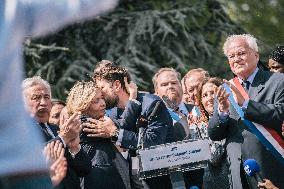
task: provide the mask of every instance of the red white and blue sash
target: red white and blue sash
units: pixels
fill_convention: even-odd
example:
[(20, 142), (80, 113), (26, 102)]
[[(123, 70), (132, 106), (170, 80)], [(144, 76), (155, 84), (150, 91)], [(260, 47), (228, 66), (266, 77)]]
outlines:
[[(230, 102), (236, 110), (239, 115), (245, 124), (250, 130), (259, 140), (279, 161), (283, 164), (284, 164), (284, 141), (283, 139), (275, 130), (250, 121), (245, 119), (244, 117), (244, 113), (240, 106), (236, 103), (233, 97), (231, 90), (227, 84), (223, 84), (224, 87), (226, 91), (230, 94), (229, 99)], [(237, 77), (233, 79), (233, 80), (229, 81), (234, 84), (237, 89), (239, 90), (243, 97), (247, 100), (250, 98), (240, 83)]]

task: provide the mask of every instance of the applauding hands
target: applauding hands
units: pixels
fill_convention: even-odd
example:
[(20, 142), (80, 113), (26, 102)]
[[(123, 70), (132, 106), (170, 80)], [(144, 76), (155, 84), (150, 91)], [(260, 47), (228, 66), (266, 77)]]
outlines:
[(53, 141), (47, 144), (45, 147), (43, 152), (46, 157), (47, 162), (49, 162), (51, 166), (50, 167), (50, 174), (51, 180), (53, 185), (56, 186), (63, 180), (66, 175), (67, 171), (67, 162), (65, 156), (64, 158), (64, 153), (65, 151), (62, 144), (58, 139), (57, 141)]
[(220, 112), (229, 112), (229, 108), (230, 104), (228, 99), (229, 95), (222, 86), (218, 86), (220, 87), (216, 88), (215, 92), (218, 102), (219, 113)]

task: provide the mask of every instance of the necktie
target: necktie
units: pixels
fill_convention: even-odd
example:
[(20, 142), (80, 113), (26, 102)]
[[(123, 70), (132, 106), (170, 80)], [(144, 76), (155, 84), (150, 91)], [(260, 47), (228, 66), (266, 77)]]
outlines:
[(49, 136), (52, 138), (56, 138), (55, 137), (53, 133), (48, 126), (44, 123), (39, 123), (39, 124), (44, 132)]
[(249, 90), (250, 84), (250, 82), (246, 80), (247, 81), (243, 81), (242, 84), (246, 92), (250, 91)]

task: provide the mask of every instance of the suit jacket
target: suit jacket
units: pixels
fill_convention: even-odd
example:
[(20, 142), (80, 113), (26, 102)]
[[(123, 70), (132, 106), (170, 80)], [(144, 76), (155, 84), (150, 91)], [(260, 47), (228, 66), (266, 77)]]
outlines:
[(116, 189), (129, 189), (131, 188), (130, 184), (129, 169), (127, 160), (123, 158), (121, 154), (116, 148), (110, 139), (100, 138), (87, 137), (85, 133), (82, 133), (81, 136), (82, 146), (84, 150), (90, 158), (92, 163), (92, 168), (91, 173), (83, 178), (81, 186), (85, 189), (91, 189), (96, 188), (103, 189), (107, 189), (111, 188)]
[[(121, 146), (128, 149), (133, 153), (135, 149), (136, 151), (138, 140), (138, 132), (137, 123), (139, 118), (143, 117), (148, 121), (146, 130), (144, 136), (144, 148), (151, 146), (167, 143), (173, 141), (173, 129), (172, 120), (163, 101), (157, 96), (152, 94), (146, 93), (138, 93), (137, 100), (138, 102), (133, 101), (129, 101), (125, 109), (124, 110), (117, 108), (111, 109), (108, 115), (116, 124), (120, 129), (123, 129), (123, 134), (121, 142)], [(153, 178), (146, 180), (148, 187), (157, 189), (161, 188), (162, 189), (172, 188), (170, 180), (166, 175), (161, 177)], [(131, 183), (136, 185), (131, 187), (135, 188), (142, 188), (136, 176), (130, 174), (132, 181), (131, 179)]]
[[(226, 138), (226, 149), (231, 172), (230, 176), (231, 188), (241, 188), (240, 168), (240, 164), (247, 159), (251, 158), (256, 160), (259, 164), (261, 169), (260, 173), (263, 177), (271, 180), (278, 188), (284, 188), (284, 181), (283, 177), (284, 173), (284, 166), (279, 163), (274, 157), (259, 141), (254, 134), (253, 135), (240, 119), (234, 108), (230, 107), (230, 113), (229, 118), (224, 123), (219, 120), (217, 101), (215, 99), (214, 113), (209, 122), (208, 132), (211, 139), (214, 140), (220, 140)], [(252, 83), (248, 93), (250, 98), (247, 108), (244, 113), (245, 118), (252, 121), (274, 129), (281, 135), (281, 125), (284, 119), (284, 74), (274, 73), (259, 70), (256, 75)], [(251, 188), (257, 188), (257, 182), (252, 176), (247, 179)]]
[[(125, 109), (126, 110), (122, 110), (116, 107), (116, 108), (111, 109), (108, 116), (113, 120), (120, 129), (123, 129), (123, 134), (121, 142), (121, 146), (124, 148), (134, 150), (136, 149), (138, 140), (138, 129), (136, 125), (138, 120), (141, 116), (145, 118), (148, 122), (146, 130), (144, 137), (144, 147), (147, 148), (147, 147), (162, 144), (173, 141), (172, 130), (172, 120), (163, 101), (157, 96), (152, 94), (146, 93), (138, 93), (137, 100), (139, 103), (133, 101), (129, 101)], [(159, 101), (159, 104), (156, 108), (156, 112), (153, 113), (154, 108)], [(153, 116), (151, 120), (149, 118), (152, 113)]]
[[(59, 188), (73, 189), (80, 189), (80, 182), (79, 177), (87, 176), (90, 173), (91, 169), (91, 163), (90, 159), (87, 155), (83, 150), (83, 148), (76, 154), (74, 158), (71, 155), (67, 147), (65, 150), (65, 156), (67, 160), (68, 167), (66, 176), (60, 185)], [(50, 129), (55, 137), (55, 138), (44, 128), (41, 127), (42, 133), (44, 137), (46, 142), (50, 142), (52, 140), (61, 140), (58, 135), (59, 127), (56, 125), (48, 123), (48, 125)]]
[[(144, 93), (139, 93), (137, 99), (140, 103), (140, 104), (133, 101), (129, 101), (124, 111), (117, 108), (112, 109), (109, 115), (119, 126), (122, 129), (124, 129), (122, 144), (129, 144), (135, 147), (137, 146), (137, 138), (138, 128), (136, 127), (137, 119), (142, 115), (147, 120), (152, 113), (158, 101), (160, 103), (155, 114), (154, 119), (148, 122), (148, 127), (145, 134), (145, 138), (144, 147), (148, 147), (151, 146), (179, 140), (183, 140), (181, 138), (185, 133), (182, 125), (178, 125), (172, 126), (173, 122), (171, 117), (165, 105), (161, 99), (157, 96), (152, 94)], [(146, 182), (150, 188), (160, 189), (168, 189), (172, 188), (171, 181), (169, 176), (163, 176), (155, 178), (147, 179), (146, 178)], [(202, 186), (203, 169), (192, 171), (184, 173), (184, 177), (186, 186), (193, 185)], [(193, 107), (194, 106), (186, 104), (186, 107), (190, 113)]]
[[(175, 122), (173, 126), (173, 135), (174, 141), (180, 141), (184, 140), (187, 134), (186, 133), (183, 125), (184, 123), (179, 122)], [(189, 104), (185, 104), (185, 106), (188, 112), (191, 112), (194, 106), (195, 105)], [(187, 116), (186, 114), (185, 116)]]

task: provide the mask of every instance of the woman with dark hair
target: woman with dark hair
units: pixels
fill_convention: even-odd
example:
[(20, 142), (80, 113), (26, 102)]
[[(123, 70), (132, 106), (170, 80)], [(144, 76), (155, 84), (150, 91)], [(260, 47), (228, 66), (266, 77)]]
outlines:
[(279, 46), (277, 47), (273, 50), (269, 56), (268, 65), (270, 69), (270, 71), (275, 72), (277, 72), (284, 73), (284, 46)]
[[(73, 87), (70, 92), (67, 99), (67, 108), (69, 115), (78, 112), (82, 114), (81, 118), (83, 130), (80, 136), (81, 144), (84, 150), (90, 158), (92, 163), (92, 170), (90, 174), (82, 179), (82, 184), (84, 189), (93, 189), (97, 188), (102, 189), (126, 189), (131, 188), (129, 178), (127, 173), (128, 169), (128, 164), (116, 147), (110, 137), (100, 138), (102, 137), (94, 137), (95, 133), (87, 132), (92, 129), (93, 124), (103, 119), (111, 119), (105, 116), (105, 112), (106, 104), (99, 88), (97, 88), (94, 82), (77, 82)], [(109, 133), (112, 133), (110, 124), (103, 125), (109, 128)]]
[[(226, 154), (224, 146), (226, 140), (218, 141), (212, 141), (209, 139), (210, 143), (211, 158), (208, 164), (208, 166), (204, 171), (203, 183), (204, 189), (213, 189), (220, 188), (225, 189), (230, 188), (229, 185), (228, 174), (229, 170), (226, 161)], [(208, 123), (209, 117), (213, 114), (214, 110), (214, 101), (215, 93), (218, 87), (223, 83), (221, 79), (215, 77), (209, 78), (204, 80), (200, 86), (200, 90), (198, 95), (198, 99), (201, 112), (201, 117), (198, 124), (199, 131), (202, 138), (209, 138), (207, 130)]]

